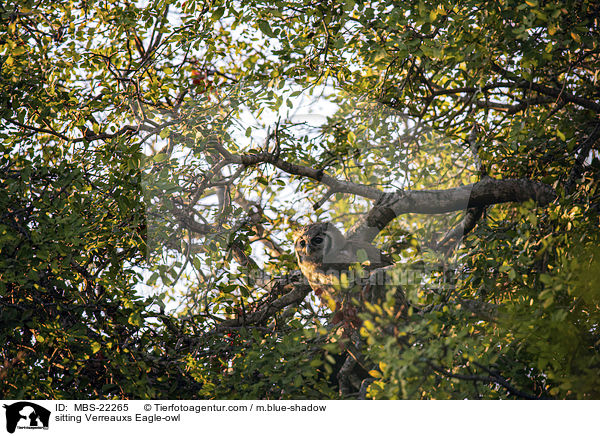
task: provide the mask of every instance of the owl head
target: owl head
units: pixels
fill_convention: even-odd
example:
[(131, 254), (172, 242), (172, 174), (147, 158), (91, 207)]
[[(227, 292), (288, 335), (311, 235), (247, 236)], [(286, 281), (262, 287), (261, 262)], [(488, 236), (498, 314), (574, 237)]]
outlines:
[(332, 224), (327, 222), (303, 226), (294, 233), (294, 242), (295, 250), (299, 263), (305, 261), (322, 264), (339, 262), (339, 254), (346, 244), (346, 239), (338, 229)]

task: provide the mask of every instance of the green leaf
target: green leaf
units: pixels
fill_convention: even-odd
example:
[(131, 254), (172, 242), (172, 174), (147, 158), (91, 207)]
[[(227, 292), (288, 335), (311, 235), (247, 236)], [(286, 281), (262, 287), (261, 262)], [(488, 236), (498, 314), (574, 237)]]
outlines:
[(261, 31), (266, 35), (270, 37), (275, 37), (275, 35), (272, 30), (268, 22), (264, 20), (259, 20), (258, 22), (258, 26)]

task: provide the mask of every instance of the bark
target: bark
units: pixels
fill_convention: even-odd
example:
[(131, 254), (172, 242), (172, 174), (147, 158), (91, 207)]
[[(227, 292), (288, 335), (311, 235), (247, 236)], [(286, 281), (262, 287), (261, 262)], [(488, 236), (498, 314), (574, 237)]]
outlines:
[(542, 183), (525, 179), (514, 179), (498, 180), (487, 177), (477, 183), (449, 189), (443, 190), (401, 191), (382, 197), (374, 206), (369, 213), (350, 230), (348, 237), (355, 240), (372, 241), (383, 228), (398, 216), (408, 213), (437, 214), (483, 207), (506, 202), (522, 202), (532, 199), (542, 206), (546, 205), (554, 199), (556, 195), (551, 187)]

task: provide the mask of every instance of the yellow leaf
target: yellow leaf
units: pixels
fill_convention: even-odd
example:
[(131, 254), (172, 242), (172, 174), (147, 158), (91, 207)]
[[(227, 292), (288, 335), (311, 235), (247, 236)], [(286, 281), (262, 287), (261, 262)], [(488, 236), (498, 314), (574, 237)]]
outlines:
[(92, 342), (91, 346), (92, 350), (92, 353), (96, 353), (101, 349), (101, 345), (97, 342)]
[(325, 301), (327, 306), (331, 311), (335, 311), (337, 306), (335, 301), (331, 296), (327, 295), (325, 297)]
[(365, 320), (367, 321), (364, 321), (364, 326), (367, 330), (372, 331), (376, 328), (375, 327), (373, 323), (369, 320)]
[(382, 375), (379, 371), (375, 370), (371, 370), (370, 372), (369, 370), (369, 375), (370, 375), (375, 378), (381, 378), (382, 376)]
[(349, 287), (349, 279), (347, 274), (346, 273), (342, 273), (340, 278), (342, 287), (343, 288), (345, 289)]
[(579, 35), (573, 32), (570, 32), (571, 35), (573, 39), (574, 40), (578, 43), (581, 43), (581, 39)]

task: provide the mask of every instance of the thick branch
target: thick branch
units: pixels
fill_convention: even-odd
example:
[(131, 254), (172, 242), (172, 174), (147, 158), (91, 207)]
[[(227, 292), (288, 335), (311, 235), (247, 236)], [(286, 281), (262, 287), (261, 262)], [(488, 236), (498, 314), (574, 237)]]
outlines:
[(555, 198), (555, 192), (551, 187), (542, 183), (525, 179), (514, 179), (498, 180), (487, 177), (477, 183), (445, 190), (401, 191), (381, 198), (364, 218), (360, 220), (347, 236), (351, 239), (367, 241), (373, 240), (376, 236), (387, 224), (400, 215), (408, 213), (437, 214), (482, 207), (505, 202), (522, 202), (532, 199), (541, 205), (546, 205)]
[(307, 282), (302, 279), (302, 274), (298, 271), (290, 275), (280, 278), (274, 279), (267, 288), (272, 296), (281, 295), (281, 296), (267, 302), (257, 310), (253, 312), (245, 314), (244, 318), (239, 318), (227, 320), (220, 324), (218, 328), (225, 329), (233, 327), (239, 327), (247, 325), (259, 325), (265, 323), (268, 319), (279, 311), (288, 306), (299, 304), (304, 300), (311, 290)]
[(484, 207), (476, 207), (474, 208), (469, 208), (466, 213), (465, 216), (458, 225), (446, 233), (443, 239), (437, 243), (437, 249), (447, 252), (458, 245), (462, 238), (472, 230), (483, 215)]

